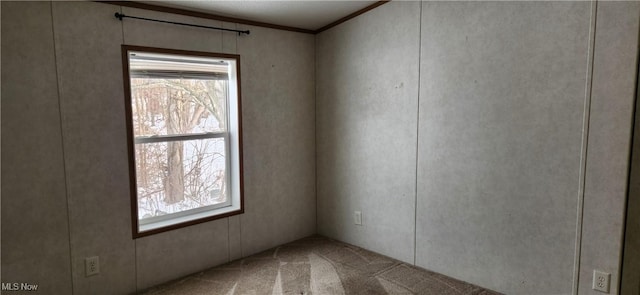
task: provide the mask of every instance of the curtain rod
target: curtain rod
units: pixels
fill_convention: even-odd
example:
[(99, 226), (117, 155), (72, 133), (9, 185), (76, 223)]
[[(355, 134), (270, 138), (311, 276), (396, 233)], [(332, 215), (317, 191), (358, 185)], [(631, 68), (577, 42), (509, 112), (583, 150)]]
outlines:
[(249, 35), (251, 31), (247, 30), (243, 31), (244, 30), (239, 30), (223, 28), (208, 26), (206, 26), (191, 24), (176, 22), (161, 20), (147, 18), (131, 16), (126, 15), (116, 12), (115, 17), (122, 21), (124, 17), (125, 18), (129, 18), (150, 21), (164, 23), (179, 25), (186, 26), (211, 29), (226, 31), (236, 32), (239, 34), (237, 35), (245, 34)]

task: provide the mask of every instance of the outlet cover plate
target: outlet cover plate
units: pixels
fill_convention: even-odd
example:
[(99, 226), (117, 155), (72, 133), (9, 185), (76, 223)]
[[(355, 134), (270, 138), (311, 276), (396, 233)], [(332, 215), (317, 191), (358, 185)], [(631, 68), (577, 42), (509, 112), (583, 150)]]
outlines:
[(607, 293), (609, 293), (610, 283), (610, 274), (599, 270), (594, 270), (593, 275), (593, 282), (592, 289), (602, 292)]
[(354, 211), (354, 223), (357, 225), (362, 225), (362, 215), (361, 211)]
[(97, 256), (92, 256), (94, 257), (89, 257), (85, 258), (85, 274), (87, 277), (99, 274), (100, 270), (99, 265), (99, 257)]

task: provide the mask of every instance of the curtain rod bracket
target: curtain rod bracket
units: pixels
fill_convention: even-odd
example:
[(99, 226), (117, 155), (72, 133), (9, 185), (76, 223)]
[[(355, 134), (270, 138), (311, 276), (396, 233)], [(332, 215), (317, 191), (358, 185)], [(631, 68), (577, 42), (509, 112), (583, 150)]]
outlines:
[(129, 18), (142, 20), (149, 21), (179, 25), (186, 26), (202, 28), (218, 30), (234, 32), (237, 32), (239, 37), (243, 34), (245, 34), (249, 35), (251, 31), (247, 30), (239, 30), (223, 28), (218, 27), (206, 26), (191, 24), (176, 22), (161, 20), (147, 18), (131, 16), (128, 16), (124, 14), (117, 12), (113, 15), (122, 22), (124, 17), (125, 18)]

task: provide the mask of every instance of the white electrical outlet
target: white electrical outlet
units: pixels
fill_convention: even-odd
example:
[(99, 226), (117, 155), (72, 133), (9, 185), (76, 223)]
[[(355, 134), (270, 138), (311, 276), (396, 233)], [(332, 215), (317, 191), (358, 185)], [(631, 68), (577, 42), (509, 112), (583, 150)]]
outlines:
[(362, 215), (361, 211), (354, 211), (354, 223), (357, 225), (362, 225)]
[(99, 274), (100, 270), (99, 265), (99, 259), (98, 255), (93, 257), (89, 257), (85, 258), (85, 272), (86, 276), (91, 276)]
[(594, 270), (593, 277), (593, 284), (592, 289), (602, 292), (607, 293), (609, 293), (610, 278), (610, 274), (602, 271), (596, 270)]

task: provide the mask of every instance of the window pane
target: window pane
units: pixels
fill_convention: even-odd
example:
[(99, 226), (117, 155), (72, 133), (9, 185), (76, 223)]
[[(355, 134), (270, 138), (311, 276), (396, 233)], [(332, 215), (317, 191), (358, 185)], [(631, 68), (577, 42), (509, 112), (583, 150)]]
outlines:
[(138, 216), (141, 220), (146, 218), (180, 212), (207, 206), (226, 203), (228, 199), (225, 151), (225, 138), (213, 138), (211, 139), (179, 141), (142, 144), (135, 144), (136, 169), (138, 206)]
[(134, 238), (145, 236), (210, 220), (242, 213), (242, 149), (241, 144), (239, 55), (122, 45), (123, 58), (126, 63), (125, 82), (125, 96), (127, 116), (130, 170), (136, 179), (131, 183), (134, 227)]
[(212, 132), (225, 132), (227, 128), (226, 103), (228, 80), (184, 79), (138, 78), (131, 78), (131, 97), (133, 132), (135, 137), (143, 136), (189, 134)]

